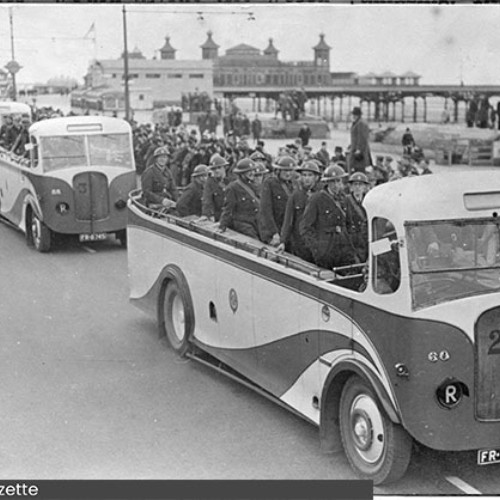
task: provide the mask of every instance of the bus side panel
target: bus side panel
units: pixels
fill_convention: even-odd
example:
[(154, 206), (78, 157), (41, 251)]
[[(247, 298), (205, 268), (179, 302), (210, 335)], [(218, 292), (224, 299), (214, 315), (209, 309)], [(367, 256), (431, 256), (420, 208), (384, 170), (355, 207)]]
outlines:
[(24, 204), (26, 197), (35, 192), (35, 189), (26, 173), (18, 166), (10, 162), (0, 159), (0, 214), (17, 226), (22, 226), (22, 220)]

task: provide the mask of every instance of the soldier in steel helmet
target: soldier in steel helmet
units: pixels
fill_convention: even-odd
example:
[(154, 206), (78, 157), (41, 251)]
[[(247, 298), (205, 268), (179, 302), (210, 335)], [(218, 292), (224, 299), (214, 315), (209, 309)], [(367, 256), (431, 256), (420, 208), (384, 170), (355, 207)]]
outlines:
[(344, 193), (344, 186), (343, 179), (347, 174), (339, 165), (331, 165), (325, 171), (321, 179), (325, 184), (324, 188), (311, 196), (306, 206), (300, 226), (300, 233), (311, 252), (315, 262), (318, 266), (330, 269), (335, 267), (356, 263), (355, 253), (347, 230), (351, 223), (351, 218)]
[(368, 255), (368, 227), (366, 211), (362, 204), (364, 198), (370, 187), (370, 182), (367, 176), (360, 172), (354, 172), (349, 179), (349, 186), (350, 192), (347, 196), (348, 207), (351, 215), (351, 223), (348, 228), (353, 246), (360, 262), (366, 262)]
[(211, 173), (204, 186), (202, 198), (202, 216), (206, 217), (208, 220), (218, 222), (220, 218), (224, 201), (224, 195), (226, 187), (225, 178), (226, 180), (226, 169), (229, 165), (228, 161), (223, 158), (220, 154), (216, 153), (210, 158), (209, 168)]
[(226, 190), (224, 203), (220, 220), (220, 231), (223, 232), (228, 228), (257, 239), (259, 238), (258, 223), (259, 199), (254, 189), (253, 182), (256, 167), (255, 162), (248, 158), (240, 159), (233, 170), (233, 174), (237, 177), (234, 181), (229, 184)]
[(202, 216), (202, 196), (204, 187), (209, 175), (209, 167), (201, 164), (195, 167), (191, 175), (191, 182), (182, 193), (177, 202), (177, 212), (182, 217), (193, 215)]
[(255, 161), (256, 167), (253, 184), (255, 192), (260, 199), (262, 192), (262, 188), (264, 180), (269, 171), (266, 167), (264, 161), (260, 160)]
[(276, 161), (273, 165), (275, 173), (266, 178), (263, 183), (260, 203), (259, 218), (259, 232), (263, 242), (276, 246), (280, 245), (280, 233), (284, 218), (286, 206), (287, 202), (293, 191), (292, 177), (297, 164), (295, 160), (288, 156), (283, 156)]
[(154, 163), (144, 171), (141, 177), (141, 183), (144, 200), (148, 206), (154, 205), (161, 205), (166, 208), (175, 208), (177, 197), (177, 186), (168, 165), (170, 154), (167, 146), (163, 146), (156, 149), (154, 153)]
[(285, 250), (309, 262), (314, 262), (312, 254), (300, 233), (300, 225), (307, 202), (315, 190), (321, 175), (320, 167), (316, 161), (308, 161), (299, 166), (296, 170), (300, 175), (299, 180), (299, 184), (287, 201), (283, 224), (281, 228), (279, 251)]

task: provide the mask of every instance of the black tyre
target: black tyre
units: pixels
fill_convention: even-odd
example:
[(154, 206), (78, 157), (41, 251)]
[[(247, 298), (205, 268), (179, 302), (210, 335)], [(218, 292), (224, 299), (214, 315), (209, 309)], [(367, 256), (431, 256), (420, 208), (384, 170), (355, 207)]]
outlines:
[(52, 235), (51, 231), (38, 217), (35, 212), (31, 211), (27, 217), (26, 226), (26, 231), (28, 243), (32, 245), (38, 252), (47, 252), (50, 250), (52, 242)]
[(183, 280), (174, 278), (167, 281), (160, 295), (159, 316), (160, 335), (165, 335), (172, 349), (180, 356), (185, 356), (191, 349), (190, 339), (194, 329), (194, 314), (191, 299), (187, 285)]
[(408, 466), (411, 456), (412, 440), (408, 433), (400, 426), (392, 422), (381, 408), (377, 397), (371, 387), (364, 380), (357, 376), (353, 376), (346, 382), (341, 396), (339, 413), (342, 442), (347, 457), (352, 467), (362, 478), (372, 480), (375, 485), (396, 481), (403, 476)]
[(116, 239), (120, 242), (120, 245), (124, 248), (128, 247), (127, 246), (127, 234), (126, 230), (119, 230), (121, 231), (117, 231), (115, 234)]

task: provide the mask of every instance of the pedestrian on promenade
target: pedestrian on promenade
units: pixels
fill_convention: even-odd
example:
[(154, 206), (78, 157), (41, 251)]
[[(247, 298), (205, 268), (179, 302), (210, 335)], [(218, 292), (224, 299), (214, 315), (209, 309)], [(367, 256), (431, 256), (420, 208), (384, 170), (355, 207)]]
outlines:
[(352, 173), (357, 171), (365, 173), (365, 168), (372, 165), (371, 153), (369, 143), (369, 135), (370, 131), (368, 125), (362, 118), (361, 107), (354, 107), (352, 111), (353, 119), (350, 131), (351, 141), (350, 145), (349, 166), (349, 172)]

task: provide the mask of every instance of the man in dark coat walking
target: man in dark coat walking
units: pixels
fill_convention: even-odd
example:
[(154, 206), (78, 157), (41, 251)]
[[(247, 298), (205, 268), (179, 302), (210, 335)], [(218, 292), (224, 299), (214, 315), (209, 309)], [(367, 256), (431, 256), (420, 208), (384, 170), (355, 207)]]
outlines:
[(304, 123), (301, 127), (299, 131), (298, 136), (301, 140), (302, 144), (302, 148), (303, 147), (307, 146), (312, 133), (310, 127), (306, 124), (308, 123)]
[(371, 153), (369, 143), (369, 135), (370, 131), (368, 125), (361, 117), (362, 115), (361, 108), (357, 107), (354, 107), (352, 113), (353, 117), (353, 121), (351, 126), (350, 135), (351, 140), (350, 144), (349, 167), (349, 172), (352, 173), (356, 171), (366, 173), (365, 168), (372, 165)]

